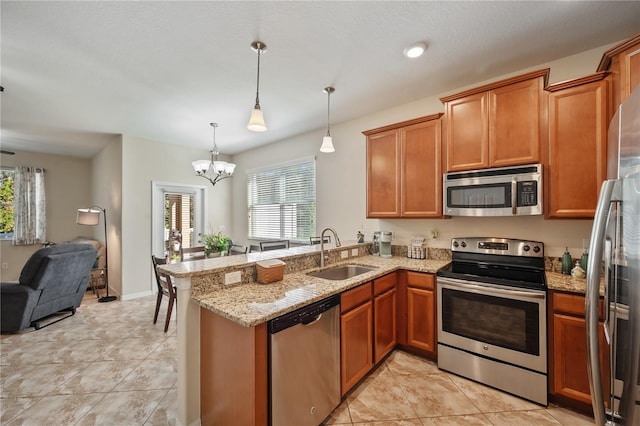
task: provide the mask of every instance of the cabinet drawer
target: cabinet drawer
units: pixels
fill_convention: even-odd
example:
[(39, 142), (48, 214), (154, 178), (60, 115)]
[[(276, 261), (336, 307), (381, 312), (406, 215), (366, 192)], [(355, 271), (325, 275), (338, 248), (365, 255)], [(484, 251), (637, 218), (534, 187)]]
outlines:
[(396, 286), (397, 280), (397, 276), (395, 272), (376, 279), (373, 281), (374, 293), (376, 296)]
[(433, 290), (435, 288), (434, 284), (435, 282), (433, 274), (421, 273), (409, 271), (406, 272), (407, 282), (407, 286), (413, 287)]
[[(552, 301), (553, 311), (556, 313), (563, 313), (576, 316), (583, 317), (585, 316), (585, 298), (583, 295), (562, 293), (552, 292)], [(603, 320), (603, 300), (599, 299), (599, 318)]]
[(344, 313), (365, 302), (371, 300), (372, 294), (372, 282), (368, 282), (350, 290), (346, 291), (341, 294), (341, 313)]

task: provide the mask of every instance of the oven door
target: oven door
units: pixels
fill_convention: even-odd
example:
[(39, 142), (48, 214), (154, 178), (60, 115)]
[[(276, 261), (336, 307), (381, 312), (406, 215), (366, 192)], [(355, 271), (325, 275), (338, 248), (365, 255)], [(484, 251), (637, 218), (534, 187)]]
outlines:
[(489, 358), (546, 374), (547, 370), (546, 325), (546, 291), (526, 290), (456, 279), (437, 277), (438, 329), (438, 342), (456, 348)]

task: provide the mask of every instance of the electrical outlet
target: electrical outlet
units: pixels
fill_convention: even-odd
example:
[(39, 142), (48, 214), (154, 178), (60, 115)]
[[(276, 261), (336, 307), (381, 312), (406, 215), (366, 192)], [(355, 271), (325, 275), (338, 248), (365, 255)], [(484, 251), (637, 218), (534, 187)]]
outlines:
[(348, 258), (349, 257), (349, 253), (348, 250), (342, 250), (340, 254), (341, 258), (344, 259)]
[(8, 267), (9, 267), (7, 262), (2, 262), (1, 267), (1, 269), (8, 269)]
[(228, 285), (237, 283), (241, 281), (241, 271), (233, 271), (235, 272), (226, 273), (225, 276), (225, 285)]
[(354, 257), (358, 256), (359, 252), (360, 251), (356, 248), (353, 248), (351, 252), (351, 256)]

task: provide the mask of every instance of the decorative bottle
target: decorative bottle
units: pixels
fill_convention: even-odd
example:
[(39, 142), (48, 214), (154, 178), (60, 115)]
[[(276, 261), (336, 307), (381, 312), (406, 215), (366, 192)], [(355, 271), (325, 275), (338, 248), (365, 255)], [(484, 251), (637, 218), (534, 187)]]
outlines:
[(571, 274), (572, 264), (572, 259), (570, 254), (568, 251), (568, 247), (566, 247), (562, 257), (562, 274), (570, 275)]
[(588, 253), (586, 249), (585, 249), (581, 257), (580, 264), (581, 268), (585, 271), (587, 270), (588, 260)]

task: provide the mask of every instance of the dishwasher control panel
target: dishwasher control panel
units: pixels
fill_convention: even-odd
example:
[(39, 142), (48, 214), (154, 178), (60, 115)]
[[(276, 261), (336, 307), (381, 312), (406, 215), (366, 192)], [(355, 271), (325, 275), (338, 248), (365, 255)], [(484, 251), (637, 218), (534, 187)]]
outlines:
[(340, 304), (340, 295), (338, 294), (298, 309), (292, 312), (283, 315), (268, 322), (268, 330), (271, 335), (283, 330), (299, 324), (308, 324), (315, 321), (321, 314)]

